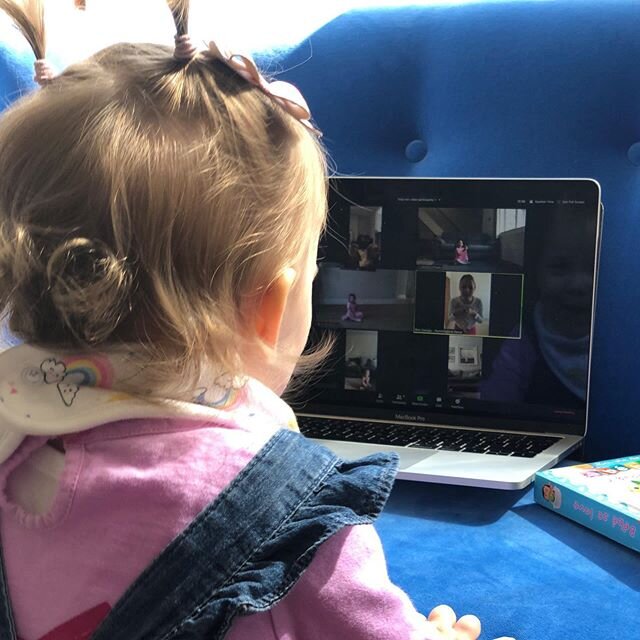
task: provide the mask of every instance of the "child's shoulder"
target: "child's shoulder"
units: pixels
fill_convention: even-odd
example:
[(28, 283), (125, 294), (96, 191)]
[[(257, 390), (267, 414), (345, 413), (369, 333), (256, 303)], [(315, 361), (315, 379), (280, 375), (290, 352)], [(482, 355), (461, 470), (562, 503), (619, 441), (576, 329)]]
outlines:
[[(73, 497), (73, 504), (77, 509), (91, 512), (95, 518), (100, 518), (93, 506), (108, 503), (116, 494), (131, 507), (130, 518), (135, 521), (137, 512), (145, 513), (147, 500), (151, 499), (162, 504), (161, 512), (174, 515), (183, 527), (187, 525), (177, 515), (193, 517), (237, 476), (274, 435), (282, 428), (291, 428), (292, 411), (287, 405), (255, 381), (248, 381), (235, 393), (235, 399), (222, 408), (203, 407), (190, 413), (171, 412), (164, 415), (142, 415), (133, 410), (127, 416), (123, 399), (119, 418), (72, 433), (68, 432), (60, 437), (64, 447), (64, 471), (57, 475), (57, 494)], [(18, 466), (27, 469), (33, 466), (31, 459), (47, 449), (47, 437), (27, 437), (0, 468), (0, 485)], [(41, 517), (34, 518), (24, 512), (18, 504), (0, 504), (0, 511), (5, 507), (18, 516), (18, 522), (49, 526), (68, 513), (57, 506)]]

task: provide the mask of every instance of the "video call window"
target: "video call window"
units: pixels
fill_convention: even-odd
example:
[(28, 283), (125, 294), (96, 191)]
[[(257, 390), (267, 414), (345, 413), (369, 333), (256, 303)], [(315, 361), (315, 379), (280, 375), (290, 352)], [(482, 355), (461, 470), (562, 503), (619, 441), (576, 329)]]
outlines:
[(480, 384), (483, 373), (483, 352), (484, 340), (476, 337), (454, 335), (449, 337), (448, 370), (448, 383), (447, 392), (449, 397), (480, 399)]
[(350, 391), (376, 391), (376, 385), (378, 362), (378, 333), (374, 331), (365, 331), (347, 330), (346, 335), (345, 358), (345, 372), (344, 389)]
[(476, 272), (487, 272), (504, 271), (511, 272), (522, 271), (524, 263), (524, 250), (526, 215), (525, 209), (486, 209), (431, 207), (418, 208), (418, 253), (416, 263), (417, 268), (440, 268), (450, 270), (472, 270)]
[(457, 333), (485, 336), (489, 335), (489, 326), (491, 315), (490, 303), (491, 299), (491, 285), (492, 275), (488, 273), (478, 273), (446, 272), (446, 280), (444, 314), (444, 329)]
[(596, 216), (586, 216), (580, 211), (557, 209), (529, 222), (527, 242), (536, 249), (527, 251), (527, 283), (525, 292), (523, 329), (520, 340), (503, 340), (487, 341), (484, 360), (484, 379), (481, 386), (481, 399), (511, 405), (519, 404), (552, 406), (575, 411), (584, 410), (588, 387), (588, 369), (593, 297), (596, 226)]
[(448, 336), (427, 335), (414, 333), (388, 332), (379, 334), (378, 345), (377, 392), (405, 394), (407, 401), (434, 402), (435, 398), (446, 395), (447, 371)]
[(478, 272), (457, 272), (417, 271), (416, 276), (416, 297), (414, 331), (424, 333), (442, 333), (489, 337), (519, 338), (521, 334), (522, 312), (523, 276), (519, 274), (501, 274)]
[[(567, 195), (567, 204), (551, 206), (546, 197), (510, 196), (510, 182), (498, 197), (480, 181), (469, 191), (462, 182), (422, 183), (418, 181), (340, 180), (328, 196), (332, 226), (320, 245), (320, 270), (313, 287), (313, 327), (321, 337), (328, 329), (336, 341), (334, 355), (315, 390), (322, 390), (328, 403), (389, 408), (399, 404), (424, 410), (516, 415), (527, 418), (550, 413), (572, 421), (584, 413), (587, 389), (597, 217)], [(540, 190), (536, 181), (530, 187), (533, 192)]]
[(382, 207), (351, 206), (349, 212), (349, 230), (348, 253), (344, 266), (349, 269), (374, 270), (379, 266), (381, 258), (382, 212)]
[(314, 320), (317, 325), (324, 328), (339, 328), (383, 331), (412, 331), (415, 300), (415, 272), (398, 270), (357, 271), (331, 267), (321, 267), (316, 280), (314, 295), (315, 299)]

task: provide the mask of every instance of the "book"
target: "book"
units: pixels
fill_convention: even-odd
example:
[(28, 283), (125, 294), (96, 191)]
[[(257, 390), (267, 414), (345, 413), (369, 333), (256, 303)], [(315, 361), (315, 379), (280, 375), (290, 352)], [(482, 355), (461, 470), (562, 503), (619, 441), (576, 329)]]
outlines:
[(640, 455), (557, 468), (536, 473), (534, 487), (534, 499), (538, 504), (608, 537), (636, 551), (640, 551)]

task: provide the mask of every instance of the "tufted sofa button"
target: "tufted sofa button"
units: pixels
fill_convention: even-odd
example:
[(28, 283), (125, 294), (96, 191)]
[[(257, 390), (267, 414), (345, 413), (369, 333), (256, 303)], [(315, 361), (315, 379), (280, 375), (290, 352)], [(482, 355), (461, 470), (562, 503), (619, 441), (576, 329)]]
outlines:
[(407, 144), (405, 151), (405, 155), (408, 161), (414, 163), (420, 162), (422, 160), (426, 157), (428, 149), (426, 144), (423, 140), (417, 139)]
[(636, 142), (629, 147), (627, 154), (628, 158), (631, 163), (636, 166), (640, 166), (640, 142)]

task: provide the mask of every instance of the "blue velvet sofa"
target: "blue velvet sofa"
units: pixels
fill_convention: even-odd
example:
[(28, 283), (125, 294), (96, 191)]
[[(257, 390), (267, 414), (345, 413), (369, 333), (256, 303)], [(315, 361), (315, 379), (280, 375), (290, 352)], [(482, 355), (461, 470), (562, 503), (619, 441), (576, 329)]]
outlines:
[[(297, 84), (308, 100), (339, 173), (390, 176), (594, 177), (602, 184), (605, 218), (593, 356), (591, 412), (585, 459), (598, 459), (640, 452), (638, 371), (640, 355), (640, 0), (425, 0), (406, 7), (396, 0), (391, 8), (362, 8), (339, 15), (280, 56), (275, 65), (286, 70), (280, 76)], [(486, 638), (512, 634), (520, 640), (603, 640), (611, 637), (640, 638), (640, 556), (533, 504), (530, 491), (510, 492), (399, 482), (377, 526), (387, 553), (391, 577), (407, 590), (422, 611), (445, 601), (461, 612), (474, 611), (484, 620)], [(0, 91), (6, 102), (30, 84), (32, 59), (23, 51), (0, 46)]]

